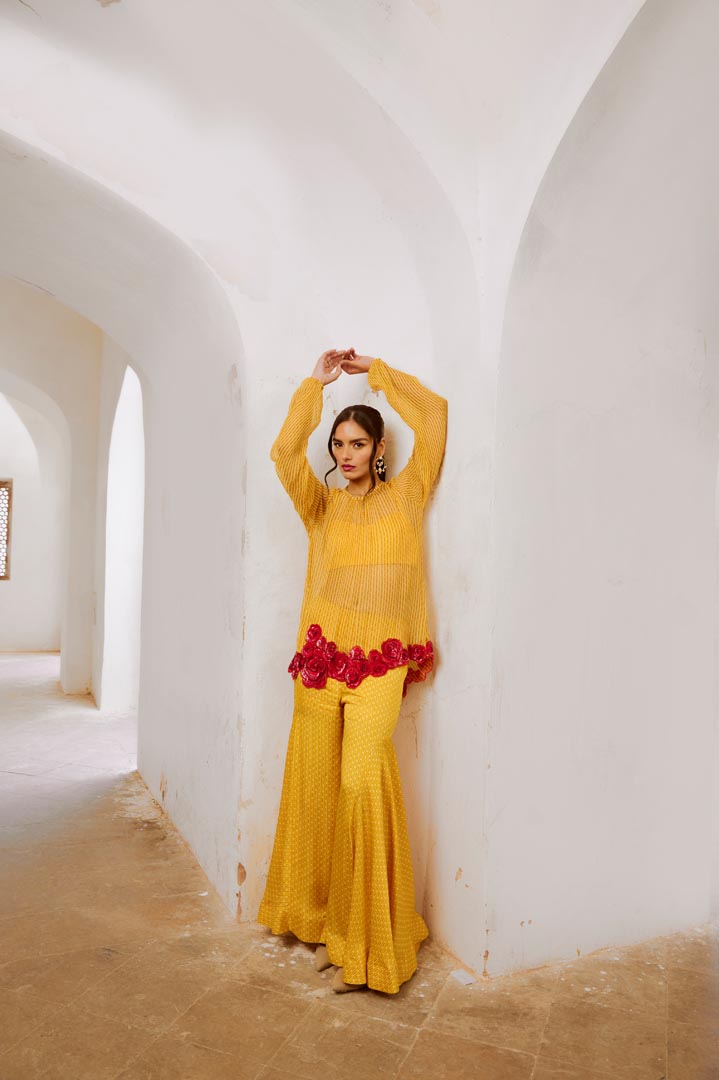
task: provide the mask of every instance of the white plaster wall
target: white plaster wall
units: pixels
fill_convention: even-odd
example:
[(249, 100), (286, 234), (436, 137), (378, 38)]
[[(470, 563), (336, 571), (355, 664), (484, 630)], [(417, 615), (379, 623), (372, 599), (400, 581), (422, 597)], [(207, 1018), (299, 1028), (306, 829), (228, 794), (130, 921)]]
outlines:
[[(97, 449), (96, 522), (95, 550), (94, 555), (95, 576), (93, 593), (95, 615), (93, 629), (92, 682), (96, 703), (103, 708), (103, 671), (105, 659), (105, 626), (107, 550), (108, 480), (111, 444), (116, 413), (125, 375), (129, 362), (127, 354), (108, 335), (103, 335), (100, 362), (100, 390)], [(122, 677), (119, 665), (116, 673)], [(138, 703), (135, 696), (134, 707)]]
[(141, 383), (129, 364), (129, 356), (111, 339), (104, 335), (101, 360), (101, 382), (98, 431), (97, 520), (95, 551), (95, 624), (93, 638), (93, 684), (96, 701), (103, 711), (136, 712), (139, 695), (142, 562), (145, 493), (144, 428)]
[[(92, 341), (98, 348), (94, 381), (88, 374), (87, 383), (99, 395), (101, 327), (132, 360), (142, 384), (146, 451), (146, 506), (144, 536), (142, 635), (152, 661), (147, 679), (141, 679), (139, 713), (149, 719), (140, 729), (139, 761), (141, 772), (174, 819), (228, 904), (236, 903), (236, 808), (239, 788), (238, 717), (241, 707), (241, 647), (242, 575), (238, 556), (243, 508), (242, 491), (228, 489), (225, 479), (241, 473), (243, 433), (238, 402), (233, 390), (239, 379), (242, 356), (237, 323), (214, 277), (183, 243), (123, 201), (57, 161), (50, 163), (29, 146), (5, 136), (0, 143), (0, 272), (10, 272), (52, 294), (63, 318), (88, 326), (74, 311), (92, 321)], [(27, 373), (62, 399), (62, 368), (53, 374), (26, 363)], [(188, 487), (196, 520), (206, 523), (198, 550), (198, 532), (186, 526)], [(97, 401), (96, 397), (92, 463), (97, 459)], [(192, 429), (211, 434), (211, 438), (188, 439)], [(94, 511), (96, 491), (93, 474), (91, 493)], [(92, 569), (93, 530), (88, 565)], [(75, 393), (81, 402), (88, 386)]]
[[(332, 184), (324, 190), (326, 237), (344, 235), (346, 247), (333, 253), (329, 239), (324, 257), (339, 267), (312, 298), (325, 333), (304, 338), (284, 354), (276, 342), (277, 370), (248, 385), (248, 506), (243, 550), (247, 559), (246, 664), (254, 683), (246, 717), (245, 786), (241, 816), (243, 840), (247, 837), (245, 865), (253, 869), (243, 888), (249, 913), (255, 911), (261, 897), (271, 851), (292, 709), (292, 681), (286, 669), (293, 652), (306, 566), (306, 534), (276, 475), (268, 454), (295, 387), (312, 369), (321, 349), (343, 342), (416, 374), (439, 392), (446, 393), (447, 357), (471, 350), (473, 277), (467, 245), (447, 204), (420, 173), (410, 191), (403, 188), (399, 178), (414, 168), (412, 157), (401, 144), (394, 146), (395, 169), (384, 173), (381, 202), (336, 150)], [(404, 704), (395, 737), (405, 791), (419, 908), (431, 910), (434, 899), (426, 895), (433, 872), (432, 785), (434, 722), (430, 686), (413, 686)], [(342, 377), (327, 394), (323, 420), (311, 442), (312, 459), (319, 476), (326, 472), (326, 443), (333, 416), (345, 405), (368, 394), (366, 377)], [(373, 401), (386, 417), (393, 447), (387, 461), (393, 472), (401, 467), (411, 448), (411, 436), (381, 397)], [(376, 118), (364, 116), (362, 99), (348, 91), (341, 104), (355, 131), (365, 131), (368, 161), (372, 140), (390, 135), (377, 117), (378, 132), (367, 126)], [(260, 356), (267, 334), (280, 335), (254, 312), (242, 322), (249, 353)], [(452, 644), (451, 627), (434, 617), (431, 621), (440, 665), (460, 659)], [(432, 608), (434, 604), (436, 562), (429, 510), (427, 556)], [(467, 311), (466, 319), (452, 319), (457, 309)], [(294, 243), (311, 241), (304, 229)], [(455, 535), (445, 540), (460, 547), (461, 539)], [(352, 298), (363, 296), (361, 308)]]
[[(66, 692), (85, 692), (91, 688), (93, 549), (95, 520), (96, 444), (100, 335), (97, 328), (47, 295), (17, 280), (4, 277), (0, 279), (0, 333), (3, 343), (0, 365), (2, 372), (30, 384), (53, 402), (64, 419), (61, 423), (69, 437), (70, 478), (67, 565), (64, 576), (63, 618), (61, 632), (61, 683)], [(0, 273), (12, 273), (12, 266), (0, 259)], [(8, 234), (7, 257), (12, 253)], [(10, 206), (6, 204), (5, 213), (11, 212)]]
[(542, 185), (523, 236), (506, 315), (499, 400), (497, 448), (495, 642), (487, 808), (488, 870), (495, 959), (500, 968), (532, 965), (701, 923), (717, 908), (710, 875), (716, 859), (716, 697), (715, 693), (717, 526), (715, 507), (719, 421), (719, 319), (716, 305), (719, 161), (714, 136), (719, 85), (714, 46), (719, 30), (719, 9), (709, 2), (678, 6), (663, 1), (646, 7), (616, 52), (573, 123)]
[(144, 439), (141, 385), (132, 367), (126, 366), (115, 413), (109, 454), (107, 484), (105, 601), (104, 606), (104, 642), (100, 703), (104, 711), (136, 712), (139, 695), (140, 670), (142, 573), (144, 505)]
[[(223, 275), (253, 356), (252, 377), (243, 385), (238, 365), (212, 380), (213, 342), (198, 340), (212, 324), (198, 294), (181, 306), (173, 274), (165, 282), (174, 313), (194, 322), (195, 355), (189, 350), (185, 326), (169, 328), (141, 299), (141, 284), (111, 264), (109, 251), (89, 255), (97, 273), (88, 297), (78, 292), (75, 267), (50, 287), (91, 315), (139, 363), (138, 335), (152, 341), (153, 362), (167, 366), (155, 408), (166, 411), (169, 428), (152, 431), (146, 417), (149, 489), (151, 485), (153, 439), (161, 441), (167, 473), (182, 473), (182, 460), (169, 456), (173, 440), (185, 437), (181, 453), (205, 442), (208, 459), (223, 469), (200, 488), (227, 506), (242, 505), (243, 471), (196, 412), (198, 382), (206, 394), (226, 393), (235, 413), (246, 407), (254, 425), (248, 432), (248, 528), (244, 552), (220, 532), (217, 537), (255, 592), (244, 607), (231, 589), (215, 594), (202, 576), (206, 603), (218, 603), (228, 612), (222, 628), (186, 603), (176, 614), (177, 593), (168, 559), (158, 562), (157, 605), (143, 601), (143, 641), (153, 661), (147, 684), (142, 679), (140, 713), (145, 692), (148, 726), (140, 737), (140, 767), (154, 792), (163, 795), (178, 826), (197, 839), (201, 861), (226, 883), (233, 850), (218, 845), (212, 830), (193, 819), (215, 803), (219, 830), (240, 827), (240, 864), (251, 867), (246, 915), (258, 901), (269, 856), (268, 834), (279, 796), (282, 761), (257, 759), (251, 739), (264, 739), (270, 729), (280, 744), (290, 722), (285, 705), (287, 653), (294, 640), (302, 578), (297, 578), (289, 618), (267, 607), (265, 548), (267, 477), (272, 476), (274, 497), (284, 508), (285, 498), (272, 473), (268, 449), (284, 414), (293, 382), (307, 372), (333, 332), (342, 338), (353, 330), (356, 344), (382, 354), (431, 380), (440, 357), (471, 348), (472, 319), (454, 317), (474, 291), (470, 256), (450, 207), (412, 148), (334, 61), (258, 10), (251, 14), (255, 38), (242, 26), (217, 41), (232, 44), (227, 68), (216, 62), (208, 79), (193, 86), (192, 109), (212, 108), (216, 123), (199, 128), (191, 111), (162, 122), (163, 140), (174, 152), (148, 155), (149, 177), (140, 150), (157, 126), (166, 104), (153, 79), (134, 89), (109, 66), (75, 55), (70, 69), (53, 43), (20, 33), (4, 67), (9, 126), (35, 140), (52, 138), (88, 166), (87, 153), (115, 186), (119, 172), (133, 184), (132, 198), (169, 220)], [(204, 790), (204, 767), (191, 778), (177, 768), (178, 750), (167, 752), (167, 739), (195, 724), (206, 709), (229, 707), (205, 671), (190, 691), (181, 694), (157, 666), (158, 654), (176, 669), (201, 632), (203, 647), (222, 637), (243, 632), (248, 650), (239, 716), (240, 736), (248, 739), (239, 823), (228, 800), (223, 807)], [(186, 520), (183, 506), (164, 498), (162, 527), (157, 519), (159, 491), (148, 492), (144, 576), (148, 581), (150, 552)], [(286, 56), (286, 85), (302, 85), (302, 96), (287, 97), (284, 84), (266, 84), (264, 58), (257, 41)], [(129, 160), (123, 140), (107, 140), (108, 112), (120, 99), (137, 137)], [(82, 73), (83, 131), (95, 130), (104, 159), (84, 141), (81, 155), (69, 129)], [(169, 620), (187, 639), (180, 659), (146, 629), (146, 618), (166, 630)], [(176, 12), (167, 27), (179, 58), (195, 40)], [(83, 223), (71, 245), (86, 260), (91, 230)], [(34, 266), (22, 276), (38, 275), (41, 221), (32, 226)], [(266, 415), (256, 411), (281, 373), (283, 386)], [(207, 754), (195, 747), (194, 761), (216, 769), (215, 743)], [(426, 818), (413, 827), (420, 857)], [(225, 678), (239, 679), (237, 659), (231, 655)], [(143, 380), (146, 414), (156, 400)], [(51, 38), (58, 30), (55, 16), (44, 27)], [(270, 693), (263, 694), (263, 672), (271, 673)], [(241, 75), (249, 95), (225, 74)], [(383, 155), (393, 161), (392, 169), (376, 169)], [(272, 569), (284, 564), (284, 551), (278, 548)], [(285, 644), (276, 632), (282, 621), (288, 626)], [(212, 200), (196, 199), (196, 191), (212, 191)], [(118, 296), (107, 302), (109, 285), (117, 285)], [(148, 327), (138, 317), (138, 306), (151, 319)], [(340, 152), (350, 127), (356, 137)], [(152, 369), (140, 363), (141, 376), (148, 380)], [(186, 431), (198, 433), (195, 443), (187, 442)], [(200, 515), (216, 529), (215, 515)], [(333, 109), (326, 109), (331, 84)], [(246, 51), (238, 62), (238, 41)]]
[[(496, 972), (519, 961), (515, 926), (497, 919), (495, 897), (507, 887), (495, 867), (517, 865), (524, 842), (512, 832), (490, 862), (488, 841), (503, 803), (489, 793), (491, 644), (495, 615), (491, 571), (496, 386), (507, 283), (520, 233), (539, 180), (572, 116), (637, 9), (639, 0), (478, 3), (206, 3), (202, 11), (160, 0), (150, 7), (33, 1), (41, 19), (20, 5), (8, 12), (0, 47), (0, 127), (17, 137), (0, 163), (10, 247), (1, 258), (19, 275), (39, 282), (99, 325), (132, 358), (142, 382), (147, 442), (143, 633), (144, 664), (140, 692), (140, 768), (227, 901), (251, 918), (263, 888), (288, 730), (291, 679), (284, 673), (295, 630), (304, 569), (303, 537), (267, 456), (293, 388), (325, 347), (346, 342), (419, 374), (450, 400), (450, 431), (445, 466), (428, 524), (428, 563), (440, 663), (432, 686), (413, 687), (397, 734), (422, 906), (434, 933), (475, 968)], [(180, 474), (195, 482), (204, 547), (201, 569), (180, 599), (176, 586), (197, 545), (186, 529)], [(604, 912), (594, 910), (598, 935), (609, 926)], [(507, 805), (522, 796), (510, 783)], [(560, 947), (575, 946), (569, 927)], [(47, 209), (49, 190), (60, 210)]]
[(13, 480), (10, 556), (10, 579), (0, 582), (0, 650), (59, 650), (62, 608), (66, 585), (69, 500), (69, 475), (62, 435), (51, 419), (27, 403), (0, 393), (0, 478)]

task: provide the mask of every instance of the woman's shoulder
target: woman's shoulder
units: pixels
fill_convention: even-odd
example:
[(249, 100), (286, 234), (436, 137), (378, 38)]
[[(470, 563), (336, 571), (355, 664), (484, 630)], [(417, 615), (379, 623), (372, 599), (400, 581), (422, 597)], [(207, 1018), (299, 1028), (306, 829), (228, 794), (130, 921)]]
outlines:
[(394, 475), (381, 485), (393, 499), (400, 501), (406, 506), (422, 514), (423, 502), (421, 488), (411, 482), (406, 470), (402, 470), (399, 474)]

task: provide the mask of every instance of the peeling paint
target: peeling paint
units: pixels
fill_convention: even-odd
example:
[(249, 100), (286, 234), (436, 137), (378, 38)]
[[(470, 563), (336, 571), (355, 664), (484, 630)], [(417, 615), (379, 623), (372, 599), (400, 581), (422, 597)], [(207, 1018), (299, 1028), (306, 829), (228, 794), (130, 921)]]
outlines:
[(228, 373), (228, 386), (229, 398), (232, 405), (240, 408), (242, 404), (242, 391), (239, 370), (237, 364), (232, 364)]
[(439, 0), (413, 0), (415, 6), (422, 10), (429, 20), (437, 26), (443, 25), (443, 13)]
[(235, 919), (242, 923), (242, 887), (247, 877), (247, 871), (242, 863), (238, 863), (238, 884), (240, 887), (238, 890), (238, 908), (235, 913)]
[(414, 734), (415, 748), (415, 756), (418, 760), (418, 735), (415, 715), (412, 713), (411, 720), (412, 726)]
[(167, 779), (164, 773), (165, 772), (161, 772), (159, 785), (162, 802), (164, 803), (166, 798), (167, 788)]
[(455, 882), (459, 881), (461, 877), (463, 872), (462, 867), (459, 867), (455, 875)]

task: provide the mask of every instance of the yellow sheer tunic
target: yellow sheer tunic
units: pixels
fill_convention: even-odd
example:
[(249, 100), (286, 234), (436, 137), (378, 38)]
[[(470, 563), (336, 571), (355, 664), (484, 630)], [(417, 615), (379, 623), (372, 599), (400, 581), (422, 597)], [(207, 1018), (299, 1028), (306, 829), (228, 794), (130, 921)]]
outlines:
[[(383, 391), (389, 403), (414, 432), (414, 447), (409, 461), (399, 474), (377, 484), (367, 495), (354, 496), (345, 488), (329, 488), (316, 477), (306, 457), (308, 438), (322, 418), (323, 385), (316, 377), (306, 377), (293, 396), (287, 417), (270, 452), (280, 478), (305, 525), (309, 538), (307, 575), (296, 646), (299, 654), (306, 643), (309, 626), (319, 626), (325, 639), (336, 643), (338, 651), (347, 652), (359, 645), (367, 656), (389, 639), (397, 639), (408, 649), (413, 645), (426, 646), (429, 640), (422, 552), (422, 520), (424, 507), (442, 462), (446, 437), (447, 401), (424, 386), (416, 377), (392, 368), (380, 358), (373, 359), (368, 374), (370, 387)], [(422, 680), (432, 665), (431, 654), (420, 666), (410, 659), (407, 681)]]

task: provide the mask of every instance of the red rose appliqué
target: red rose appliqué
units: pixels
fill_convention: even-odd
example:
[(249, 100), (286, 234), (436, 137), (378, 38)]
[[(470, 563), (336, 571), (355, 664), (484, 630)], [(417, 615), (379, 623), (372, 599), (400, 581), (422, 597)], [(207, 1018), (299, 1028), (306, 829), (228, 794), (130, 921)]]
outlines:
[[(367, 656), (362, 646), (356, 645), (347, 652), (339, 650), (335, 642), (327, 640), (319, 624), (311, 624), (307, 631), (305, 641), (301, 650), (296, 652), (287, 669), (295, 680), (299, 674), (305, 687), (323, 689), (329, 677), (344, 683), (351, 689), (358, 687), (366, 677), (381, 677), (389, 671), (404, 666), (408, 667), (403, 688), (404, 696), (410, 683), (424, 680), (433, 666), (434, 654), (432, 642), (411, 644), (405, 647), (399, 638), (390, 638), (382, 642), (381, 650), (371, 649)], [(410, 662), (417, 664), (416, 668), (409, 667)]]
[(305, 686), (320, 689), (325, 687), (327, 679), (329, 666), (327, 659), (321, 653), (317, 653), (306, 659), (302, 666), (301, 673), (302, 680)]

